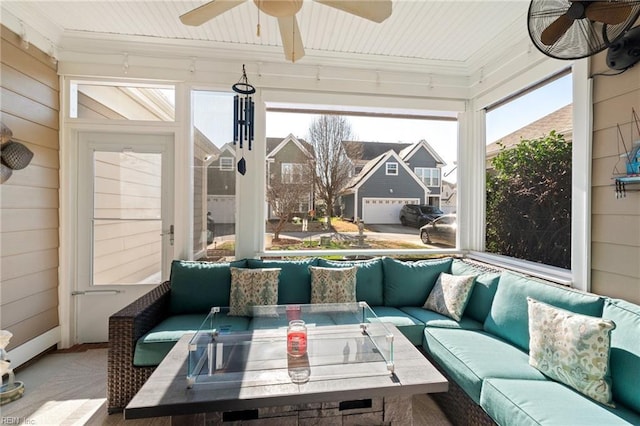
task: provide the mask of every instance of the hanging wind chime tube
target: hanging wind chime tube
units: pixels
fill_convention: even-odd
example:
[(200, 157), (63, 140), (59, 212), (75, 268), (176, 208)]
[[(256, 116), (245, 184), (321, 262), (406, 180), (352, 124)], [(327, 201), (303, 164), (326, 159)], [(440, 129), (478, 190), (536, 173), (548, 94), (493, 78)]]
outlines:
[[(245, 142), (249, 150), (251, 150), (254, 137), (254, 103), (251, 95), (255, 93), (255, 88), (249, 83), (246, 74), (245, 67), (243, 64), (243, 71), (242, 76), (238, 82), (232, 86), (233, 91), (237, 93), (234, 97), (234, 128), (233, 133), (234, 145), (238, 144), (240, 149), (243, 149)], [(238, 172), (244, 175), (246, 172), (246, 162), (243, 156), (238, 162), (237, 166)]]

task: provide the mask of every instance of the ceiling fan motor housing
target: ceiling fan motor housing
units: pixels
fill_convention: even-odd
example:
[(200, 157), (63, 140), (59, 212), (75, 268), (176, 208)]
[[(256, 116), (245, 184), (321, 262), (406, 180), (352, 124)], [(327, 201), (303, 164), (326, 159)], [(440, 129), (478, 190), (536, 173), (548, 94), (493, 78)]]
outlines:
[(625, 35), (624, 35), (610, 45), (607, 54), (606, 62), (609, 67), (616, 70), (624, 70), (636, 64), (640, 59), (640, 25), (628, 31)]

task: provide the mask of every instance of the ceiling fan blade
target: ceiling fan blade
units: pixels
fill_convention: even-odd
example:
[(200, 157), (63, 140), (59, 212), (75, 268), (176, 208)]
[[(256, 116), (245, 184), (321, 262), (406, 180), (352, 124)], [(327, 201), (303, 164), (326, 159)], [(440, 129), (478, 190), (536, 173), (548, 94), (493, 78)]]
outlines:
[(180, 16), (180, 19), (183, 24), (193, 26), (198, 26), (239, 5), (245, 2), (247, 0), (212, 0)]
[(626, 3), (610, 2), (606, 2), (589, 2), (585, 12), (586, 16), (591, 20), (601, 22), (610, 25), (616, 25), (625, 21), (633, 11), (632, 6)]
[(381, 23), (391, 15), (392, 11), (392, 0), (314, 0), (317, 2), (352, 14), (374, 22)]
[(572, 19), (566, 14), (561, 15), (546, 28), (542, 32), (540, 37), (540, 41), (546, 46), (550, 46), (557, 42), (569, 29), (573, 23), (573, 19)]
[(305, 54), (302, 40), (298, 26), (297, 20), (295, 16), (283, 17), (278, 18), (278, 22), (286, 60), (294, 62), (302, 58)]

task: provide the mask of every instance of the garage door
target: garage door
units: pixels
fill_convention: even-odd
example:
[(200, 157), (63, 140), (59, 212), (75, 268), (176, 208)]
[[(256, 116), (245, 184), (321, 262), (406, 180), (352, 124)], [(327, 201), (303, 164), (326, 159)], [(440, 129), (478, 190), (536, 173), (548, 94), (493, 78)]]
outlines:
[(381, 198), (363, 198), (362, 218), (365, 224), (400, 224), (399, 215), (401, 207), (405, 204), (420, 204), (420, 198), (391, 198), (387, 199)]
[(235, 196), (215, 195), (207, 195), (207, 206), (208, 212), (211, 212), (211, 216), (215, 223), (235, 223)]

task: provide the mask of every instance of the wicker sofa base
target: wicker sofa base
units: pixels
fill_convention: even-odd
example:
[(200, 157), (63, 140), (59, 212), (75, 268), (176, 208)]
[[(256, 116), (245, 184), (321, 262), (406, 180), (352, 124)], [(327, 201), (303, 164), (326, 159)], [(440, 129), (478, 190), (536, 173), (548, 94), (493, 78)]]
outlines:
[(468, 396), (462, 388), (458, 386), (454, 380), (420, 347), (419, 348), (424, 356), (445, 376), (449, 383), (449, 388), (448, 392), (436, 393), (430, 395), (452, 424), (458, 426), (494, 426), (496, 424), (486, 412)]

